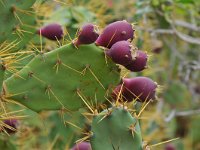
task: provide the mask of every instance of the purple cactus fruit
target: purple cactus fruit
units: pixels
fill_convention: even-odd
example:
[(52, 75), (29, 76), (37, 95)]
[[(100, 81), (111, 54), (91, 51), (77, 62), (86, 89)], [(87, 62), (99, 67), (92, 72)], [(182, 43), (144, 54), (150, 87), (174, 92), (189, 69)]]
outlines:
[(63, 31), (62, 26), (56, 23), (52, 23), (52, 24), (47, 25), (38, 30), (37, 33), (37, 34), (41, 35), (40, 34), (44, 37), (48, 38), (50, 40), (60, 40), (63, 36)]
[(106, 55), (110, 57), (115, 63), (120, 64), (125, 66), (131, 63), (132, 59), (131, 50), (131, 43), (128, 41), (121, 41), (117, 42), (114, 44), (112, 46), (109, 50), (106, 51)]
[(123, 89), (121, 84), (117, 86), (116, 86), (112, 92), (111, 94), (111, 98), (114, 100), (118, 100), (117, 99), (119, 95), (121, 89), (121, 95), (123, 93)]
[(140, 102), (146, 102), (150, 100), (155, 98), (156, 91), (157, 85), (154, 81), (149, 78), (145, 77), (137, 77), (133, 78), (124, 78), (123, 80), (124, 84), (123, 95), (126, 101), (133, 101), (131, 100), (135, 99)]
[(82, 44), (90, 44), (95, 42), (99, 35), (95, 29), (96, 28), (95, 25), (94, 25), (90, 23), (86, 24), (85, 24), (80, 30), (78, 34), (78, 38), (77, 39), (74, 43), (77, 47)]
[(170, 143), (166, 144), (165, 149), (166, 150), (175, 150), (176, 149), (174, 145), (172, 144), (168, 144)]
[[(9, 119), (2, 121), (7, 125), (15, 129), (17, 129), (17, 120), (15, 119)], [(12, 134), (16, 132), (16, 130), (13, 130), (7, 127), (4, 127), (4, 129), (7, 133)]]
[(147, 63), (148, 57), (146, 53), (140, 50), (137, 50), (135, 54), (136, 54), (135, 57), (135, 59), (131, 61), (131, 63), (125, 66), (128, 70), (135, 72), (139, 72), (143, 70), (147, 67)]
[(83, 142), (76, 144), (70, 149), (73, 150), (92, 150), (91, 147), (90, 143), (88, 142)]
[(125, 21), (117, 21), (110, 24), (106, 27), (105, 28), (102, 33), (98, 38), (95, 43), (96, 43), (96, 45), (105, 47), (110, 48), (115, 43), (119, 41), (128, 40), (128, 39), (132, 40), (134, 37), (134, 29), (133, 29), (131, 24), (124, 20)]

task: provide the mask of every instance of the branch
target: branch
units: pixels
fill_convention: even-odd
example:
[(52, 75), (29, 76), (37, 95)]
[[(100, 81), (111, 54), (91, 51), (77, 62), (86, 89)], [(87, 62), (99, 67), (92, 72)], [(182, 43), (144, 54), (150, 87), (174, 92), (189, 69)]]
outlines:
[(196, 115), (200, 115), (200, 109), (194, 110), (182, 111), (178, 112), (174, 109), (172, 110), (171, 111), (167, 117), (165, 118), (164, 119), (165, 122), (170, 122), (174, 117), (179, 116), (187, 116)]
[(189, 43), (200, 45), (200, 38), (195, 38), (179, 32), (179, 30), (178, 32), (174, 26), (173, 29), (151, 29), (141, 28), (137, 27), (136, 29), (143, 30), (149, 32), (153, 34), (174, 34), (178, 36), (178, 37), (184, 41), (188, 42)]
[(191, 30), (195, 31), (200, 32), (200, 27), (197, 26), (193, 24), (180, 20), (174, 20), (173, 23), (178, 26), (179, 26), (190, 29)]
[(185, 116), (196, 115), (200, 115), (200, 109), (195, 109), (197, 110), (191, 110), (178, 112), (175, 113), (176, 116)]
[(176, 35), (181, 39), (189, 43), (196, 44), (200, 45), (200, 38), (195, 38), (182, 33), (178, 32), (175, 27), (172, 26), (173, 29)]
[(174, 34), (175, 32), (173, 30), (169, 29), (150, 29), (138, 27), (134, 27), (137, 29), (135, 30), (141, 30), (146, 31), (150, 33), (161, 34)]
[(169, 122), (174, 118), (176, 114), (176, 110), (174, 108), (166, 118), (164, 118), (164, 119), (165, 122)]

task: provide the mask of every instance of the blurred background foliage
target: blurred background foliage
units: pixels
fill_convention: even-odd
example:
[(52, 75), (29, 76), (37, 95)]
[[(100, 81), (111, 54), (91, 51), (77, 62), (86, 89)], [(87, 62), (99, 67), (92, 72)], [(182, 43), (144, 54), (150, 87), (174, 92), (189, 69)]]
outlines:
[[(47, 39), (42, 39), (44, 51), (51, 51), (59, 44), (63, 44), (71, 42), (76, 36), (77, 31), (80, 26), (87, 22), (92, 22), (96, 24), (101, 28), (110, 23), (117, 20), (125, 20), (132, 22), (136, 31), (136, 36), (132, 43), (142, 50), (147, 51), (150, 57), (149, 64), (149, 68), (141, 73), (131, 73), (129, 76), (141, 75), (150, 77), (154, 80), (158, 82), (160, 91), (158, 95), (157, 102), (150, 104), (143, 113), (141, 120), (143, 138), (148, 144), (153, 145), (152, 150), (166, 150), (169, 145), (173, 147), (177, 150), (200, 150), (200, 132), (199, 128), (200, 122), (200, 1), (196, 0), (103, 0), (99, 1), (93, 0), (37, 0), (33, 6), (36, 13), (37, 28), (53, 22), (60, 23), (65, 29), (65, 39), (59, 43), (53, 43)], [(23, 150), (32, 149), (36, 150), (51, 149), (55, 150), (68, 149), (72, 146), (74, 141), (83, 137), (83, 134), (91, 128), (87, 125), (88, 119), (78, 113), (70, 114), (61, 110), (57, 112), (43, 112), (39, 114), (33, 112), (22, 106), (17, 106), (14, 104), (8, 104), (7, 111), (14, 112), (14, 117), (18, 119), (18, 133), (10, 135), (3, 133), (0, 134), (0, 149), (5, 150), (11, 150), (18, 149)], [(34, 49), (34, 47), (40, 48), (41, 44), (41, 40), (38, 36), (34, 36), (29, 43), (26, 49)], [(179, 138), (173, 142), (157, 145), (155, 144), (160, 142), (169, 140)], [(84, 110), (79, 111), (84, 115)]]

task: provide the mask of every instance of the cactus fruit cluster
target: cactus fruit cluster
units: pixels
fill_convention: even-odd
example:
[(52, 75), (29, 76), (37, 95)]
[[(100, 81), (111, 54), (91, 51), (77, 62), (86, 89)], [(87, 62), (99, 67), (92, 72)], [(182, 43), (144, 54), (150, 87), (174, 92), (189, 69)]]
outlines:
[[(199, 150), (200, 145), (199, 116), (200, 75), (199, 70), (199, 43), (198, 33), (200, 1), (188, 0), (171, 1), (167, 0), (160, 1), (156, 0), (141, 1), (137, 0), (110, 0), (104, 1), (86, 0), (0, 0), (0, 107), (0, 150), (41, 150), (45, 149), (58, 150), (174, 150)], [(188, 8), (191, 9), (188, 15)]]
[[(84, 113), (90, 114), (87, 124), (89, 125), (88, 138), (82, 138), (85, 140), (80, 140), (73, 146), (74, 142), (70, 144), (71, 150), (130, 150), (130, 149), (139, 150), (143, 149), (143, 140), (139, 123), (139, 115), (131, 112), (136, 112), (136, 108), (132, 104), (136, 102), (141, 103), (145, 103), (156, 98), (156, 94), (157, 84), (149, 78), (145, 77), (121, 77), (121, 70), (125, 69), (132, 72), (140, 72), (147, 68), (147, 63), (148, 55), (143, 51), (136, 48), (132, 42), (135, 36), (133, 25), (124, 20), (111, 23), (102, 30), (98, 29), (98, 26), (91, 23), (84, 24), (78, 32), (77, 37), (68, 44), (65, 44), (49, 52), (41, 52), (37, 54), (21, 69), (9, 77), (5, 79), (4, 76), (6, 69), (2, 60), (0, 60), (0, 77), (1, 101), (7, 101), (11, 100), (24, 106), (38, 113), (45, 110), (64, 110), (71, 113), (80, 111), (84, 110)], [(25, 29), (27, 24), (34, 24), (34, 18), (21, 16), (20, 21), (15, 19), (16, 15), (21, 15), (19, 12), (32, 10), (30, 3), (22, 2), (15, 4), (15, 1), (2, 1), (7, 7), (0, 7), (3, 11), (3, 17), (0, 21), (5, 21), (8, 15), (11, 19), (7, 21), (7, 25), (0, 29), (0, 33), (5, 36), (0, 38), (0, 42), (4, 42), (6, 39), (19, 40), (19, 38), (12, 34), (14, 29), (17, 31)], [(46, 38), (55, 42), (58, 42), (65, 38), (64, 29), (60, 24), (52, 23), (44, 26), (37, 30), (35, 28), (30, 30), (31, 36), (25, 35), (22, 41), (23, 45), (34, 36)], [(8, 133), (15, 133), (17, 129), (16, 120), (4, 120), (4, 130)], [(5, 27), (10, 30), (5, 31)]]

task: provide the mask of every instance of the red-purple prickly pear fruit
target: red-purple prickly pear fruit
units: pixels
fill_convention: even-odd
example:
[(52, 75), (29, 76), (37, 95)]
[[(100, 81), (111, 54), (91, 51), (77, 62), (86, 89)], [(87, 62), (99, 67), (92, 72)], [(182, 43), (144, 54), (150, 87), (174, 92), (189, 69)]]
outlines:
[(92, 150), (91, 147), (90, 143), (88, 142), (83, 142), (79, 143), (73, 146), (71, 150)]
[(110, 48), (115, 43), (119, 41), (126, 40), (130, 39), (131, 41), (134, 37), (134, 30), (131, 24), (124, 20), (125, 21), (117, 21), (110, 24), (106, 27), (105, 28), (102, 33), (98, 38), (95, 43), (96, 43), (96, 45), (105, 47)]
[(165, 150), (175, 150), (175, 146), (172, 144), (168, 144), (165, 146)]
[(95, 42), (99, 35), (95, 29), (96, 28), (95, 25), (94, 25), (90, 23), (86, 24), (85, 24), (80, 30), (78, 34), (78, 38), (77, 39), (74, 43), (77, 47), (82, 44), (90, 44)]
[[(122, 97), (121, 96), (123, 92), (123, 89), (121, 84), (117, 86), (116, 86), (112, 92), (111, 94), (111, 98), (114, 100), (117, 100), (118, 96)], [(121, 95), (119, 95), (120, 93), (121, 90)]]
[(38, 30), (37, 32), (40, 36), (41, 33), (42, 36), (47, 38), (51, 40), (60, 40), (63, 36), (63, 31), (62, 26), (56, 23), (52, 23), (52, 24), (47, 25)]
[(139, 72), (145, 69), (146, 67), (147, 69), (147, 61), (148, 57), (146, 53), (140, 50), (137, 50), (136, 53), (135, 58), (133, 58), (133, 60), (129, 64), (125, 66), (128, 70), (135, 72)]
[(118, 64), (124, 65), (125, 66), (131, 63), (132, 59), (131, 50), (131, 43), (128, 41), (121, 41), (117, 42), (114, 44), (112, 46), (109, 50), (106, 51), (106, 55), (110, 57), (113, 61), (114, 62)]
[[(7, 125), (15, 129), (17, 129), (17, 120), (15, 119), (9, 119), (2, 121)], [(10, 134), (12, 134), (16, 132), (16, 130), (12, 130), (7, 127), (3, 126), (5, 127), (3, 127), (6, 132)]]
[(123, 97), (128, 101), (133, 101), (131, 100), (135, 99), (140, 102), (147, 102), (152, 99), (155, 99), (155, 97), (157, 85), (154, 81), (149, 78), (145, 77), (136, 77), (134, 78), (124, 78), (123, 81), (124, 82), (123, 87), (124, 85), (123, 93)]

